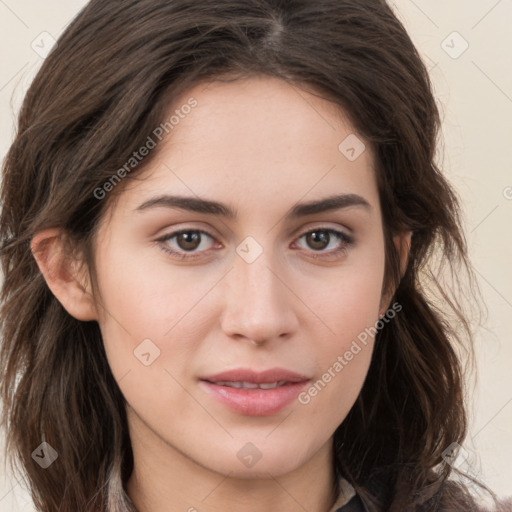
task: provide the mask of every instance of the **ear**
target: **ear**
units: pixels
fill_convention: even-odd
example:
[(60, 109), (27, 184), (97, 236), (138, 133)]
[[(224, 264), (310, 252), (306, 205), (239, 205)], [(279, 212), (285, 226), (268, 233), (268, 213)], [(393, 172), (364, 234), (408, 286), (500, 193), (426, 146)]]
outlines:
[(76, 259), (66, 249), (64, 232), (56, 228), (44, 230), (36, 234), (31, 241), (31, 250), (39, 268), (49, 288), (69, 314), (79, 320), (88, 321), (98, 319), (96, 307), (91, 293), (90, 278), (88, 271), (82, 272), (83, 262)]
[[(412, 236), (412, 231), (406, 231), (394, 236), (393, 238), (393, 242), (400, 258), (400, 276), (402, 277), (406, 271), (410, 249)], [(394, 293), (394, 290), (382, 295), (381, 308), (379, 312), (379, 316), (383, 316), (389, 306), (389, 303)]]
[(411, 243), (412, 235), (412, 231), (408, 231), (401, 234), (395, 236), (393, 239), (394, 244), (400, 257), (400, 274), (402, 278), (405, 273), (407, 266)]

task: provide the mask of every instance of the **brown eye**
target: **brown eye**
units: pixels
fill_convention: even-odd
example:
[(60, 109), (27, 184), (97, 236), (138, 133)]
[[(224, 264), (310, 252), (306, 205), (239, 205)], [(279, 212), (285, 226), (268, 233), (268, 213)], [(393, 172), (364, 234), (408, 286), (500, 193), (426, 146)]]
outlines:
[(201, 235), (194, 231), (185, 231), (187, 232), (182, 232), (176, 235), (176, 242), (180, 249), (187, 250), (185, 251), (197, 249), (200, 243), (201, 239)]
[[(353, 238), (343, 232), (329, 228), (317, 228), (303, 234), (299, 239), (304, 239), (307, 246), (306, 248), (313, 252), (312, 256), (316, 258), (323, 257), (330, 257), (340, 255), (346, 252), (348, 249), (354, 242)], [(325, 250), (334, 243), (334, 247), (329, 250)]]
[(163, 250), (180, 259), (201, 257), (208, 249), (208, 239), (213, 240), (213, 236), (202, 230), (187, 229), (189, 230), (182, 230), (170, 233), (157, 240), (160, 243)]
[(328, 244), (330, 240), (330, 237), (327, 230), (317, 230), (309, 232), (305, 235), (307, 242), (310, 246), (312, 248), (316, 250), (321, 250), (325, 248)]

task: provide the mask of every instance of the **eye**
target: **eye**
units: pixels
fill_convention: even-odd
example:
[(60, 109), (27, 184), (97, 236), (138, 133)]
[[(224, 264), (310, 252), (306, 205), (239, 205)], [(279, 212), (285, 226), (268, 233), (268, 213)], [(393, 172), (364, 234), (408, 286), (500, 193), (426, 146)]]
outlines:
[[(204, 245), (208, 246), (208, 243), (203, 244), (204, 238), (214, 240), (213, 236), (204, 230), (196, 229), (183, 229), (183, 230), (172, 232), (156, 240), (164, 251), (179, 259), (194, 259), (202, 256), (202, 254), (208, 250)], [(349, 246), (354, 243), (353, 239), (345, 233), (331, 228), (318, 227), (301, 235), (298, 240), (305, 238), (306, 242), (313, 248), (311, 252), (316, 254), (310, 254), (313, 258), (337, 256), (347, 251)], [(330, 245), (333, 240), (338, 242), (333, 249), (327, 251), (323, 250)]]
[[(157, 240), (156, 241), (161, 243), (162, 249), (167, 252), (180, 259), (187, 259), (199, 257), (202, 254), (196, 254), (196, 249), (200, 248), (205, 237), (207, 238), (214, 239), (210, 234), (203, 230), (193, 229), (185, 229), (165, 235)], [(169, 242), (176, 238), (175, 243), (178, 247), (176, 250)], [(203, 247), (203, 251), (197, 251), (200, 252), (204, 252), (204, 245)]]
[[(315, 258), (336, 256), (346, 252), (349, 246), (353, 244), (354, 242), (353, 238), (341, 231), (330, 228), (319, 227), (309, 231), (300, 236), (299, 240), (304, 238), (307, 244), (313, 249), (313, 253), (320, 253), (311, 255)], [(323, 250), (330, 245), (332, 241), (336, 242), (331, 250)]]

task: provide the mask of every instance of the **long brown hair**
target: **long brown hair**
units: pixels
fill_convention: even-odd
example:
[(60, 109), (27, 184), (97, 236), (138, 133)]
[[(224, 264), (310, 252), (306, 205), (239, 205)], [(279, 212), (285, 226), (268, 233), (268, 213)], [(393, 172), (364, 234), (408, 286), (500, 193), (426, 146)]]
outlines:
[[(457, 197), (434, 162), (440, 119), (426, 68), (401, 23), (383, 0), (93, 0), (80, 12), (59, 39), (28, 90), (20, 112), (16, 136), (4, 162), (0, 227), (3, 280), (1, 314), (2, 332), (0, 378), (8, 452), (28, 476), (35, 505), (42, 511), (136, 511), (124, 487), (134, 466), (122, 394), (109, 368), (97, 322), (82, 322), (69, 315), (49, 289), (31, 253), (30, 242), (37, 231), (58, 226), (68, 235), (70, 251), (83, 250), (90, 269), (94, 270), (93, 243), (97, 226), (116, 196), (116, 190), (99, 199), (97, 192), (161, 124), (172, 100), (193, 83), (265, 74), (279, 77), (297, 87), (305, 87), (342, 108), (360, 135), (375, 148), (376, 169), (386, 242), (386, 287), (404, 310), (378, 333), (370, 369), (358, 400), (333, 437), (337, 470), (352, 483), (369, 508), (382, 510), (437, 510), (441, 503), (468, 509), (471, 501), (463, 484), (447, 484), (452, 468), (442, 455), (452, 443), (462, 444), (467, 432), (460, 347), (466, 347), (471, 356), (471, 330), (455, 293), (441, 283), (442, 275), (470, 275)], [(407, 229), (413, 231), (408, 264), (402, 276), (392, 236)], [(43, 471), (30, 456), (44, 440), (57, 450), (59, 459)], [(154, 159), (153, 151), (123, 179), (132, 179)]]

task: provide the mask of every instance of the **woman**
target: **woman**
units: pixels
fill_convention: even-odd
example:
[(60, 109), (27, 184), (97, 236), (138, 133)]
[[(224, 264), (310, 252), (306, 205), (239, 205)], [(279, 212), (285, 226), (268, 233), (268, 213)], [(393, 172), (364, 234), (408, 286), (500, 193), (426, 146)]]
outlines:
[[(3, 264), (1, 387), (9, 452), (28, 475), (35, 504), (42, 511), (294, 510), (329, 511), (479, 510), (466, 485), (448, 478), (457, 472), (456, 456), (467, 432), (457, 343), (472, 340), (462, 307), (441, 285), (441, 261), (470, 277), (456, 196), (433, 160), (440, 120), (427, 73), (407, 33), (385, 2), (376, 0), (254, 1), (134, 0), (129, 2), (92, 0), (67, 28), (31, 85), (20, 112), (18, 132), (3, 167), (1, 230)], [(443, 302), (435, 302), (426, 289), (437, 283)]]

